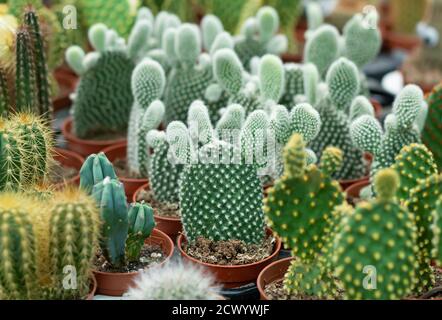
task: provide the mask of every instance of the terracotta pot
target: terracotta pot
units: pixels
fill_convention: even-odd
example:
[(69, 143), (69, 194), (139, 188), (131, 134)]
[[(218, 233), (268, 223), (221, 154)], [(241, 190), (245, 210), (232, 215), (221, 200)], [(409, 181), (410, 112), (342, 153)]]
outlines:
[(92, 274), (91, 283), (91, 290), (90, 292), (85, 299), (86, 300), (93, 300), (97, 289), (97, 281), (94, 275), (95, 274)]
[[(183, 229), (182, 223), (180, 218), (172, 217), (166, 217), (158, 215), (154, 215), (155, 220), (156, 224), (156, 228), (167, 234), (172, 240), (176, 240), (179, 234), (181, 234)], [(139, 193), (144, 190), (149, 190), (149, 184), (147, 183), (139, 188), (133, 195), (133, 202), (137, 202), (137, 198)]]
[(339, 182), (341, 186), (342, 190), (346, 190), (353, 185), (364, 182), (369, 181), (369, 174), (371, 165), (373, 160), (373, 156), (372, 155), (368, 153), (364, 153), (364, 158), (367, 163), (367, 175), (358, 179), (346, 180), (340, 180)]
[(85, 157), (89, 156), (91, 154), (97, 153), (108, 147), (115, 145), (124, 143), (127, 139), (109, 140), (100, 140), (100, 141), (80, 139), (72, 133), (72, 118), (70, 117), (63, 122), (61, 130), (64, 137), (67, 143), (68, 149), (72, 150)]
[(269, 300), (265, 293), (265, 288), (268, 284), (279, 281), (283, 279), (291, 263), (295, 259), (292, 257), (286, 258), (272, 263), (262, 270), (257, 279), (257, 286), (260, 296), (261, 300)]
[(298, 54), (292, 54), (284, 53), (286, 54), (282, 54), (281, 58), (282, 58), (283, 63), (301, 63), (302, 61), (302, 56)]
[[(126, 196), (129, 201), (133, 198), (136, 191), (143, 185), (148, 184), (148, 178), (140, 179), (136, 178), (118, 177), (123, 184), (125, 189)], [(110, 162), (114, 163), (113, 162), (119, 159), (126, 160), (127, 156), (127, 140), (126, 142), (103, 149), (102, 152), (106, 155)]]
[(79, 186), (80, 178), (79, 172), (84, 162), (84, 158), (75, 152), (64, 149), (58, 148), (54, 148), (54, 160), (61, 164), (64, 167), (73, 168), (78, 170), (78, 174), (74, 177), (68, 180), (63, 183), (56, 184), (55, 187), (57, 189), (61, 189), (67, 185), (75, 185)]
[[(202, 262), (188, 255), (183, 248), (183, 244), (188, 241), (182, 233), (178, 238), (178, 243), (177, 245), (180, 253), (184, 260), (200, 265), (204, 267), (215, 276), (217, 282), (221, 284), (226, 288), (235, 288), (255, 282), (260, 272), (268, 265), (277, 258), (278, 255), (281, 248), (281, 243), (280, 239), (276, 237), (276, 242), (274, 246), (274, 252), (268, 257), (259, 262), (243, 265), (216, 265)], [(269, 229), (267, 229), (267, 235), (271, 235), (274, 233)]]
[[(97, 294), (109, 295), (110, 296), (122, 296), (130, 287), (134, 285), (136, 279), (140, 272), (122, 273), (111, 273), (107, 272), (93, 271), (97, 281)], [(154, 229), (150, 237), (144, 242), (147, 244), (151, 244), (160, 245), (166, 255), (166, 259), (159, 264), (161, 265), (167, 262), (172, 256), (174, 252), (174, 244), (170, 238), (164, 233), (158, 229)]]
[(357, 203), (360, 198), (360, 191), (364, 188), (370, 185), (370, 181), (368, 180), (364, 181), (362, 181), (358, 183), (352, 185), (345, 190), (346, 196), (347, 194), (347, 200), (350, 201), (348, 202), (353, 204)]
[(392, 49), (403, 49), (408, 51), (412, 51), (413, 50), (420, 45), (421, 41), (419, 37), (412, 35), (403, 34), (391, 31), (387, 31), (385, 35), (385, 44), (387, 48)]
[(70, 106), (72, 102), (70, 98), (70, 94), (75, 91), (76, 86), (78, 82), (78, 76), (76, 75), (70, 70), (66, 67), (62, 67), (55, 70), (54, 75), (59, 87), (60, 92), (58, 96), (53, 99), (53, 107), (55, 112), (61, 109), (66, 108)]
[(376, 100), (374, 99), (370, 99), (370, 101), (374, 108), (376, 118), (379, 119), (382, 117), (383, 112), (383, 108), (381, 104)]

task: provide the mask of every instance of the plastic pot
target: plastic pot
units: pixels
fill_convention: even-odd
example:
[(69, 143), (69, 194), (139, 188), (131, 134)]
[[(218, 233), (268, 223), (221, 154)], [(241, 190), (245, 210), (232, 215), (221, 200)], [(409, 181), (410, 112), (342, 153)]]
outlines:
[[(148, 178), (140, 179), (136, 178), (118, 177), (121, 182), (123, 183), (125, 190), (126, 195), (128, 200), (133, 198), (136, 191), (142, 186), (148, 184)], [(113, 162), (119, 159), (126, 160), (127, 156), (127, 141), (104, 149), (101, 151), (106, 155), (110, 162)]]
[[(156, 228), (167, 234), (171, 239), (176, 240), (179, 234), (181, 234), (183, 229), (182, 223), (180, 218), (174, 217), (166, 217), (158, 215), (154, 215), (155, 220), (156, 224)], [(137, 202), (137, 198), (139, 193), (144, 190), (149, 190), (149, 184), (147, 183), (142, 186), (134, 193), (133, 198), (133, 202)], [(155, 213), (155, 207), (154, 210)]]
[(93, 140), (79, 139), (76, 135), (72, 133), (72, 118), (70, 117), (63, 122), (61, 130), (64, 137), (67, 143), (68, 149), (78, 153), (82, 156), (86, 157), (92, 154), (97, 153), (108, 147), (126, 142), (126, 139), (108, 140), (104, 140), (96, 141), (98, 140)]
[[(97, 294), (112, 296), (122, 296), (130, 287), (134, 285), (136, 279), (140, 272), (122, 273), (111, 273), (107, 272), (93, 271), (97, 281)], [(158, 229), (154, 229), (150, 237), (146, 239), (145, 244), (152, 244), (161, 246), (167, 258), (159, 265), (166, 263), (172, 256), (174, 252), (174, 244), (170, 238), (164, 233)]]
[(366, 187), (370, 185), (370, 181), (368, 180), (364, 181), (362, 181), (354, 184), (349, 187), (345, 190), (346, 196), (347, 194), (347, 199), (349, 203), (353, 204), (357, 203), (360, 198), (360, 191)]
[(257, 279), (257, 287), (260, 294), (261, 300), (269, 300), (265, 293), (265, 288), (268, 284), (279, 281), (283, 279), (291, 263), (295, 259), (292, 257), (284, 259), (272, 263), (262, 270)]
[(78, 170), (78, 174), (74, 177), (68, 180), (63, 183), (59, 183), (55, 185), (55, 189), (60, 189), (67, 185), (79, 185), (80, 179), (79, 172), (84, 162), (84, 158), (75, 152), (64, 149), (56, 148), (54, 150), (54, 160), (61, 164), (64, 167), (73, 168)]
[[(195, 264), (203, 266), (205, 268), (214, 275), (217, 282), (224, 286), (224, 288), (237, 288), (255, 282), (259, 274), (263, 269), (277, 258), (281, 247), (281, 243), (280, 239), (276, 237), (276, 241), (272, 255), (258, 262), (244, 265), (216, 265), (202, 262), (190, 256), (184, 251), (183, 246), (187, 241), (186, 237), (182, 233), (178, 238), (178, 249), (183, 259)], [(267, 235), (269, 236), (273, 234), (272, 230), (267, 229)]]

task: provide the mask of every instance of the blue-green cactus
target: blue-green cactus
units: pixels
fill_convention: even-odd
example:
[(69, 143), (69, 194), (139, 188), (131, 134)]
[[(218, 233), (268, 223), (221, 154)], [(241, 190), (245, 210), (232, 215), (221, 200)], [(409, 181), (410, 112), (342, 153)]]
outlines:
[(126, 256), (128, 261), (136, 261), (139, 259), (141, 251), (144, 245), (145, 241), (150, 235), (155, 226), (153, 210), (149, 205), (142, 203), (135, 203), (130, 207), (128, 214), (128, 224), (129, 222), (128, 236), (126, 242)]
[(104, 153), (97, 154), (93, 154), (88, 157), (83, 164), (80, 170), (80, 187), (89, 193), (91, 193), (95, 185), (103, 181), (106, 177), (110, 177), (112, 179), (117, 179), (115, 171), (111, 162), (109, 161)]

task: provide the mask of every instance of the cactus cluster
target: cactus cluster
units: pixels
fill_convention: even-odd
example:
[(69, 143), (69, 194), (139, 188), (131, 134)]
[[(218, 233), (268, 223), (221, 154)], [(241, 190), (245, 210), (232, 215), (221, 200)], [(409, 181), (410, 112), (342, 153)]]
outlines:
[(427, 99), (428, 107), (428, 113), (425, 124), (424, 130), (422, 133), (422, 139), (425, 144), (429, 147), (433, 154), (440, 171), (442, 168), (442, 149), (439, 147), (442, 143), (442, 83), (441, 85), (436, 86), (430, 94)]

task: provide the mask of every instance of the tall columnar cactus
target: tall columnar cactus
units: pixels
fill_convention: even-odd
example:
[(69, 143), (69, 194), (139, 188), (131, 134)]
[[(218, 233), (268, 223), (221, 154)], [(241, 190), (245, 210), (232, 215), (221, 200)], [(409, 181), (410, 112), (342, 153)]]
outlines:
[(411, 294), (418, 280), (416, 256), (419, 250), (416, 244), (417, 235), (411, 214), (395, 200), (394, 196), (399, 185), (399, 177), (393, 169), (383, 169), (376, 174), (375, 181), (375, 187), (377, 198), (368, 203), (361, 203), (352, 214), (342, 219), (342, 232), (336, 237), (334, 255), (333, 260), (336, 266), (336, 273), (343, 285), (345, 290), (344, 294), (347, 299), (400, 299)]
[(80, 170), (80, 187), (87, 192), (91, 193), (95, 185), (103, 181), (106, 177), (110, 177), (112, 179), (117, 179), (115, 171), (111, 162), (109, 161), (104, 153), (97, 154), (93, 154), (88, 157), (83, 164)]
[(0, 69), (0, 117), (8, 116), (7, 115), (10, 109), (10, 101), (8, 85), (7, 79), (4, 71), (1, 66)]
[(419, 265), (419, 280), (417, 288), (418, 292), (422, 292), (429, 289), (434, 283), (434, 275), (430, 267), (431, 261), (433, 257), (433, 241), (435, 237), (435, 231), (432, 226), (434, 222), (434, 217), (432, 213), (436, 208), (436, 206), (442, 191), (442, 174), (435, 174), (420, 182), (418, 186), (411, 190), (409, 198), (405, 203), (408, 208), (413, 215), (415, 223), (417, 227), (417, 242), (419, 249), (418, 259)]
[(144, 271), (140, 275), (136, 281), (134, 287), (130, 288), (125, 296), (129, 299), (134, 300), (217, 300), (220, 298), (219, 293), (219, 289), (216, 285), (213, 276), (209, 274), (195, 264), (185, 264), (177, 262), (150, 268)]
[[(295, 133), (284, 148), (284, 174), (268, 192), (268, 196), (264, 201), (264, 210), (267, 216), (269, 225), (281, 238), (286, 246), (293, 250), (293, 255), (299, 257), (299, 261), (293, 262), (284, 280), (284, 284), (287, 291), (294, 294), (306, 294), (321, 297), (327, 297), (334, 296), (336, 288), (331, 278), (327, 276), (328, 270), (324, 269), (322, 265), (317, 264), (322, 250), (327, 244), (335, 226), (338, 222), (339, 216), (333, 214), (335, 208), (344, 203), (344, 197), (338, 182), (333, 180), (314, 165), (307, 166), (307, 155), (305, 151), (305, 144), (301, 135)], [(323, 163), (331, 163), (325, 158)], [(335, 163), (336, 167), (339, 167), (339, 163)]]
[(103, 254), (106, 259), (112, 266), (117, 268), (125, 265), (126, 260), (125, 256), (126, 240), (128, 236), (129, 225), (128, 222), (128, 207), (123, 185), (117, 180), (107, 177), (102, 181), (95, 185), (93, 189), (92, 195), (95, 199), (99, 207), (102, 224), (101, 231), (100, 246)]
[(442, 83), (436, 86), (428, 97), (427, 100), (428, 106), (429, 104), (428, 115), (426, 121), (424, 130), (422, 134), (422, 139), (425, 144), (429, 147), (433, 154), (436, 162), (440, 170), (442, 170), (442, 148), (440, 147), (442, 143)]
[(128, 165), (131, 171), (139, 176), (148, 177), (149, 151), (146, 142), (146, 135), (150, 130), (157, 129), (162, 122), (165, 112), (165, 108), (163, 104), (160, 100), (164, 91), (166, 81), (164, 71), (160, 64), (150, 59), (146, 59), (136, 67), (132, 76), (132, 90), (135, 101), (131, 112), (128, 133), (128, 142), (127, 153)]
[(219, 85), (230, 95), (229, 104), (239, 104), (243, 106), (248, 114), (258, 109), (267, 109), (278, 102), (281, 98), (285, 85), (285, 77), (283, 65), (281, 61), (278, 57), (271, 55), (266, 55), (260, 59), (258, 69), (257, 77), (252, 77), (244, 72), (242, 65), (234, 51), (229, 49), (224, 49), (219, 51), (215, 54), (213, 66), (214, 73)]
[(412, 143), (420, 143), (420, 132), (416, 125), (416, 120), (421, 112), (424, 110), (424, 99), (422, 90), (418, 87), (414, 85), (407, 85), (397, 97), (394, 103), (393, 112), (385, 119), (385, 134), (380, 124), (372, 115), (362, 115), (352, 122), (350, 128), (350, 136), (355, 146), (364, 151), (371, 153), (374, 157), (371, 173), (373, 176), (379, 169), (390, 167), (394, 162), (397, 155), (403, 147)]
[[(48, 246), (50, 267), (54, 290), (57, 298), (65, 299), (74, 298), (84, 298), (90, 291), (91, 267), (98, 248), (98, 241), (100, 230), (100, 222), (99, 213), (94, 200), (81, 191), (72, 188), (67, 190), (55, 193), (49, 209), (49, 221), (48, 225), (49, 233), (49, 241)], [(71, 289), (63, 287), (63, 282), (66, 277), (66, 268), (75, 268), (76, 282), (76, 287)]]
[(38, 298), (40, 289), (38, 275), (38, 236), (33, 223), (33, 219), (38, 219), (39, 209), (36, 204), (26, 200), (23, 195), (10, 193), (2, 193), (0, 196), (0, 233), (1, 237), (0, 246), (0, 251), (2, 258), (0, 261), (0, 298), (5, 299), (17, 300), (26, 299), (34, 299)]
[(390, 6), (390, 11), (392, 26), (393, 31), (399, 34), (414, 36), (416, 32), (416, 28), (417, 24), (421, 21), (424, 16), (428, 3), (426, 0), (422, 1), (406, 0), (392, 0)]
[(71, 46), (66, 53), (66, 59), (71, 68), (80, 76), (80, 81), (76, 89), (73, 104), (73, 130), (81, 139), (96, 133), (124, 133), (127, 128), (131, 108), (134, 101), (131, 90), (131, 77), (137, 60), (144, 48), (142, 44), (147, 43), (152, 24), (141, 18), (133, 28), (127, 44), (114, 30), (108, 29), (104, 24), (97, 24), (91, 27), (88, 34), (90, 42), (95, 51), (87, 54), (78, 46)]
[[(182, 218), (186, 236), (190, 242), (194, 242), (198, 237), (204, 237), (215, 241), (226, 240), (241, 240), (247, 243), (260, 243), (265, 239), (264, 216), (261, 209), (262, 193), (262, 187), (258, 176), (256, 163), (247, 163), (241, 155), (238, 145), (233, 145), (223, 141), (217, 140), (209, 122), (201, 119), (208, 119), (207, 111), (196, 104), (194, 112), (190, 113), (192, 118), (188, 122), (195, 121), (207, 124), (195, 143), (192, 139), (193, 135), (191, 126), (188, 130), (184, 123), (174, 122), (169, 125), (167, 131), (167, 137), (171, 150), (171, 158), (175, 159), (176, 163), (184, 164), (179, 187), (179, 194)], [(256, 130), (260, 127), (265, 131), (265, 124), (257, 120), (256, 125), (245, 126), (242, 130), (241, 135), (253, 136), (251, 132), (246, 133), (247, 130)], [(202, 146), (198, 151), (194, 149), (198, 144)], [(262, 146), (264, 141), (254, 144)]]
[[(328, 89), (328, 93), (323, 97), (316, 97), (314, 94), (309, 100), (313, 99), (317, 100), (315, 106), (319, 113), (322, 123), (321, 129), (319, 133), (308, 146), (316, 153), (317, 157), (321, 157), (323, 150), (329, 146), (333, 146), (341, 149), (344, 155), (343, 167), (333, 175), (338, 179), (358, 179), (365, 175), (365, 166), (362, 152), (352, 145), (350, 137), (350, 124), (348, 114), (353, 101), (357, 97), (359, 90), (359, 77), (357, 68), (351, 61), (345, 58), (340, 58), (332, 64), (327, 73), (326, 80)], [(310, 65), (311, 69), (305, 73), (312, 73), (313, 83), (306, 83), (306, 94), (310, 91), (316, 91), (317, 82), (315, 84), (316, 72), (314, 66)]]
[(246, 20), (241, 28), (241, 33), (235, 39), (235, 51), (238, 55), (241, 62), (246, 69), (250, 70), (250, 62), (253, 57), (261, 57), (267, 54), (272, 54), (279, 55), (287, 51), (288, 43), (286, 36), (282, 35), (275, 35), (278, 31), (280, 23), (278, 12), (273, 7), (266, 6), (259, 9), (255, 17), (252, 17)]
[(399, 201), (404, 202), (410, 198), (410, 192), (424, 180), (437, 173), (438, 171), (431, 152), (422, 144), (414, 144), (414, 143), (404, 147), (397, 156), (395, 162), (392, 166), (398, 173), (400, 177), (400, 186), (397, 195)]
[(129, 222), (128, 236), (126, 242), (126, 256), (129, 261), (137, 261), (140, 257), (142, 247), (143, 248), (145, 241), (150, 235), (155, 225), (153, 213), (153, 209), (149, 205), (142, 203), (135, 203), (130, 207), (128, 214), (128, 224)]

